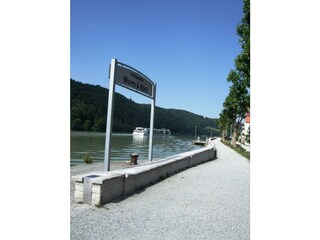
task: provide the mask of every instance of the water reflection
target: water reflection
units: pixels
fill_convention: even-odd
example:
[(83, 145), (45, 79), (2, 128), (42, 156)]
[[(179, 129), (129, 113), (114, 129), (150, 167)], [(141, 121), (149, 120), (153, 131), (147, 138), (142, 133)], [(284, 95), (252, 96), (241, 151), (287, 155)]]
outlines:
[[(83, 163), (82, 159), (85, 154), (89, 154), (94, 160), (94, 161), (103, 162), (104, 158), (105, 138), (105, 133), (87, 132), (71, 132), (71, 164)], [(136, 152), (139, 154), (139, 159), (144, 160), (148, 160), (149, 142), (149, 137), (129, 134), (112, 134), (111, 155), (111, 161), (128, 161), (131, 153)], [(176, 154), (198, 148), (200, 147), (192, 145), (193, 136), (156, 135), (154, 134), (153, 149), (153, 159), (156, 160)]]
[(133, 146), (143, 146), (145, 144), (145, 142), (147, 145), (148, 143), (149, 142), (146, 143), (145, 139), (146, 141), (146, 137), (143, 135), (133, 135), (132, 138), (132, 142)]

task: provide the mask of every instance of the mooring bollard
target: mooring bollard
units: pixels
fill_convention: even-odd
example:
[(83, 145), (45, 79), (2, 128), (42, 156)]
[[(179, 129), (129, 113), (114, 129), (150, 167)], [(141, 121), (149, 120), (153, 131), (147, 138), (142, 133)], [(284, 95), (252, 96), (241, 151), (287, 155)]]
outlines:
[(131, 153), (133, 154), (130, 154), (131, 160), (130, 164), (133, 165), (137, 165), (137, 161), (139, 154), (135, 153)]

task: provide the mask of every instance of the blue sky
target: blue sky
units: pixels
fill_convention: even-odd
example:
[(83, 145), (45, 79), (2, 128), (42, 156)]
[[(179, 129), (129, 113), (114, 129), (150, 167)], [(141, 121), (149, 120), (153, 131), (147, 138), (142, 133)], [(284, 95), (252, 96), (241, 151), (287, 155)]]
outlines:
[[(225, 0), (221, 1), (209, 0), (168, 0), (156, 1), (138, 0), (134, 1), (126, 0), (71, 0), (70, 73), (72, 78), (79, 81), (109, 88), (108, 71), (108, 66), (112, 58), (136, 68), (157, 83), (157, 92), (156, 105), (160, 107), (182, 109), (208, 117), (218, 117), (222, 109), (224, 100), (229, 90), (229, 84), (226, 80), (228, 73), (234, 66), (234, 59), (240, 52), (239, 38), (236, 33), (236, 27), (242, 17), (242, 0)], [(150, 99), (116, 85), (116, 91), (139, 103), (150, 103)]]

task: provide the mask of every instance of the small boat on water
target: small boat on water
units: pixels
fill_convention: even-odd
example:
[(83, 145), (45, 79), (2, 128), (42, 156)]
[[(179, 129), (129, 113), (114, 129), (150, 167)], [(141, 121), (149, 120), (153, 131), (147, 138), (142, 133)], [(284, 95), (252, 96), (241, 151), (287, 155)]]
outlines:
[(194, 141), (192, 141), (192, 144), (195, 145), (203, 145), (201, 146), (207, 145), (205, 144), (209, 141), (207, 139), (204, 141), (201, 140), (200, 137), (196, 137), (198, 138)]
[[(137, 127), (133, 130), (133, 135), (148, 135), (150, 133), (150, 129), (149, 128)], [(168, 129), (163, 128), (161, 129), (154, 129), (154, 134), (158, 134), (169, 135), (171, 134), (171, 131)]]
[(133, 135), (141, 135), (142, 136), (146, 134), (147, 130), (147, 128), (137, 127), (133, 130)]

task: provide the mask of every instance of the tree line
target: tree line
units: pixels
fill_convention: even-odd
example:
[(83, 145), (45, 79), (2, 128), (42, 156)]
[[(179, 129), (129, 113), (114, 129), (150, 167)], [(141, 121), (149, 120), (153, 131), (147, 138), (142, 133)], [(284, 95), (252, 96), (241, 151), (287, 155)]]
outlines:
[[(85, 84), (71, 79), (70, 88), (71, 93), (70, 96), (71, 105), (70, 114), (70, 124), (71, 130), (84, 131), (100, 131), (104, 132), (106, 129), (106, 120), (108, 101), (108, 96), (109, 90), (98, 85)], [(208, 118), (184, 110), (172, 109), (166, 109), (156, 106), (155, 110), (154, 125), (155, 128), (166, 128), (171, 130), (172, 134), (182, 134), (193, 135), (195, 131), (195, 126), (197, 126), (197, 134), (218, 136), (220, 133), (217, 124), (217, 119)], [(139, 104), (116, 92), (115, 94), (113, 121), (113, 132), (123, 132), (128, 133), (132, 132), (135, 127), (150, 127), (150, 114), (151, 104)]]
[(238, 132), (239, 132), (242, 120), (244, 119), (247, 113), (250, 113), (250, 0), (243, 0), (243, 17), (237, 27), (237, 35), (240, 37), (239, 42), (241, 46), (242, 50), (240, 54), (236, 58), (234, 62), (235, 69), (231, 69), (226, 80), (232, 84), (229, 88), (229, 93), (225, 100), (223, 104), (223, 109), (219, 115), (218, 124), (220, 130), (222, 135), (222, 139), (225, 140), (227, 130), (231, 127), (232, 129), (232, 145), (236, 147), (236, 141)]

